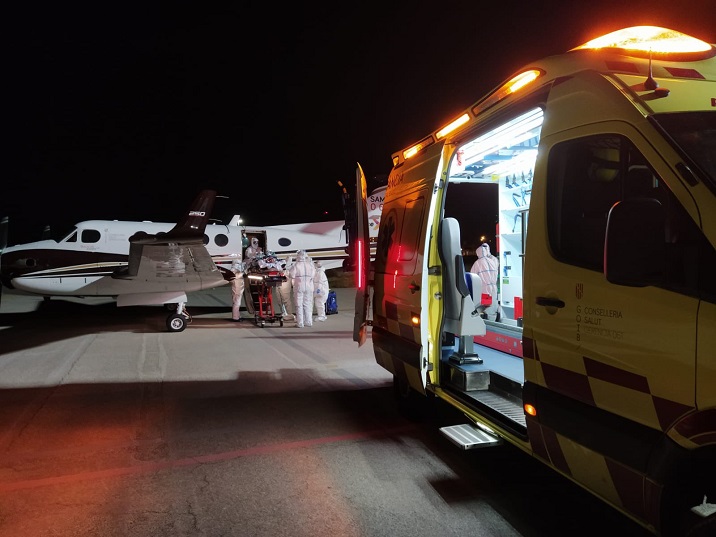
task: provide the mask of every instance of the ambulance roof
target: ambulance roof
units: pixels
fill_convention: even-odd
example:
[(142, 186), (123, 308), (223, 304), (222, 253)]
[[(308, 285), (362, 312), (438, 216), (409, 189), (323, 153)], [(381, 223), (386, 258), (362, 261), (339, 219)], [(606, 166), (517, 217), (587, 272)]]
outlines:
[(469, 123), (505, 99), (515, 98), (527, 91), (544, 85), (562, 77), (571, 75), (588, 69), (617, 76), (632, 85), (637, 76), (643, 83), (643, 92), (663, 92), (652, 79), (705, 80), (716, 81), (716, 46), (674, 30), (651, 26), (638, 26), (623, 29), (601, 36), (562, 54), (549, 57), (530, 63), (509, 79), (482, 98), (458, 118), (414, 144), (392, 155), (393, 164), (397, 165)]

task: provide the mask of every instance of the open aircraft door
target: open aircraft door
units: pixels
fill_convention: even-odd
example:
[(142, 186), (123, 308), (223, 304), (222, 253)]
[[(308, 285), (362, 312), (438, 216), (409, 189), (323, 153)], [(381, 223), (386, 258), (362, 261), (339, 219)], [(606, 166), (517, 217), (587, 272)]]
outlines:
[(370, 242), (367, 209), (367, 185), (364, 173), (358, 162), (356, 172), (356, 194), (355, 198), (357, 226), (355, 246), (356, 250), (355, 255), (356, 288), (353, 340), (359, 343), (359, 347), (365, 343), (368, 323), (367, 317), (370, 297), (370, 290), (368, 284), (368, 280), (370, 269)]

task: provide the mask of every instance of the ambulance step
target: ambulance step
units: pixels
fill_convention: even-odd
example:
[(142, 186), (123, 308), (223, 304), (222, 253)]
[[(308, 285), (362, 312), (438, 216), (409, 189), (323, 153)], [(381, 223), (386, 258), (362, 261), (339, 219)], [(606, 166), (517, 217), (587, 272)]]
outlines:
[(450, 426), (440, 428), (440, 432), (444, 434), (448, 439), (458, 446), (465, 450), (493, 446), (502, 444), (502, 440), (498, 437), (494, 436), (471, 424), (462, 424)]

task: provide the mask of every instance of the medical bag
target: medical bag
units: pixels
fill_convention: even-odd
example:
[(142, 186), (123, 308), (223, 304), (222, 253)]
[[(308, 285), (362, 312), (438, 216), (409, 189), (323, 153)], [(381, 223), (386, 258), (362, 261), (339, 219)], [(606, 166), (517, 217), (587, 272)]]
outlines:
[(336, 314), (338, 313), (337, 299), (336, 294), (334, 290), (329, 290), (327, 299), (325, 307), (326, 313), (327, 315)]

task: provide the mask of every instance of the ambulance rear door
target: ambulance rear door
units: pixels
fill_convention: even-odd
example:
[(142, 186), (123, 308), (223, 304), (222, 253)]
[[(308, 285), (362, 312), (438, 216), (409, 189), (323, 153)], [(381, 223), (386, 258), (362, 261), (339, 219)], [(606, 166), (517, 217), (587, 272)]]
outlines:
[(438, 141), (394, 167), (388, 178), (388, 188), (384, 199), (374, 265), (372, 339), (377, 363), (394, 374), (394, 379), (401, 395), (410, 396), (409, 388), (418, 393), (425, 393), (428, 381), (427, 375), (436, 359), (430, 353), (439, 353), (439, 338), (442, 309), (442, 281), (435, 241), (431, 241), (438, 217), (439, 201), (445, 189), (442, 181), (445, 145), (444, 141)]
[(370, 244), (367, 202), (367, 185), (365, 175), (359, 163), (356, 172), (356, 193), (355, 197), (357, 226), (356, 232), (355, 249), (356, 293), (355, 297), (353, 338), (361, 347), (365, 342), (368, 323), (367, 316), (370, 297), (370, 289), (368, 283), (370, 268)]

